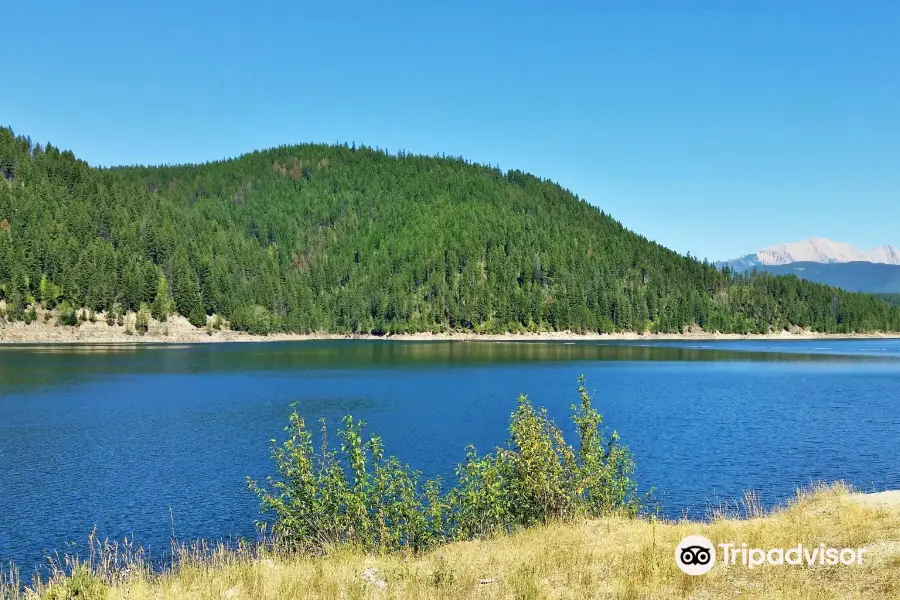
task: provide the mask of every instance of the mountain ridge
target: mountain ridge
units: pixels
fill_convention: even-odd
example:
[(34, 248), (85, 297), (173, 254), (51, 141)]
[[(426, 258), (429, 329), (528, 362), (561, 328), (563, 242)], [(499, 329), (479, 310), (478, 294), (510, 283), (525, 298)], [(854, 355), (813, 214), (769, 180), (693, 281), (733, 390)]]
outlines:
[(900, 251), (888, 245), (877, 246), (865, 252), (849, 244), (834, 241), (824, 238), (810, 238), (797, 242), (780, 244), (728, 261), (722, 261), (715, 263), (718, 268), (727, 267), (739, 273), (759, 271), (780, 275), (794, 275), (803, 279), (852, 291), (879, 294), (891, 294), (900, 293)]
[(735, 259), (717, 262), (721, 265), (727, 265), (742, 270), (755, 266), (773, 266), (804, 262), (820, 263), (825, 264), (859, 262), (866, 262), (895, 265), (900, 265), (900, 250), (888, 245), (883, 245), (864, 251), (846, 243), (833, 241), (826, 238), (814, 237), (794, 242), (777, 244)]
[(719, 261), (717, 265), (727, 265), (742, 271), (754, 266), (766, 266), (787, 265), (800, 262), (809, 262), (827, 264), (857, 262), (867, 262), (892, 265), (900, 265), (900, 250), (888, 245), (877, 246), (869, 250), (862, 250), (846, 243), (833, 241), (826, 238), (815, 237), (795, 242), (776, 244), (731, 260)]
[(781, 265), (761, 265), (753, 268), (761, 271), (777, 275), (794, 275), (802, 279), (851, 291), (878, 294), (900, 294), (900, 266), (866, 261), (857, 261), (842, 263), (820, 263), (808, 262), (797, 262)]

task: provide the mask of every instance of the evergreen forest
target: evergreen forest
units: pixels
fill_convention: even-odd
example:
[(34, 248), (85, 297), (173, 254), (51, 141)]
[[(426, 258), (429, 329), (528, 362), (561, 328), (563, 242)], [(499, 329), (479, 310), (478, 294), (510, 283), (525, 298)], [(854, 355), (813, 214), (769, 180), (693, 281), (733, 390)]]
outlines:
[(235, 329), (261, 334), (279, 331), (388, 334), (427, 331), (509, 332), (563, 330), (578, 332), (680, 332), (692, 327), (721, 332), (762, 333), (796, 327), (825, 332), (900, 331), (900, 307), (868, 294), (853, 293), (787, 276), (740, 274), (672, 251), (631, 231), (592, 204), (550, 181), (516, 170), (507, 171), (455, 157), (428, 157), (353, 145), (295, 145), (253, 152), (237, 158), (198, 165), (97, 168), (50, 144), (40, 144), (7, 128), (0, 129), (0, 299), (7, 320), (27, 320), (35, 305), (58, 312), (64, 324), (73, 324), (72, 311), (148, 312), (161, 321), (178, 312), (199, 327), (215, 314)]

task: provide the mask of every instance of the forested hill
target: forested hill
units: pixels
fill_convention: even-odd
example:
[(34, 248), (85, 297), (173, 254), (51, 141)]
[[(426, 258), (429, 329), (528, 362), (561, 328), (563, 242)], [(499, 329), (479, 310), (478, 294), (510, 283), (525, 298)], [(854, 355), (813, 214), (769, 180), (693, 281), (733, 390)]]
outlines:
[(234, 328), (262, 332), (278, 330), (382, 333), (439, 330), (511, 331), (549, 329), (583, 331), (679, 331), (691, 325), (724, 332), (764, 332), (794, 325), (826, 331), (900, 330), (900, 309), (867, 295), (853, 294), (789, 277), (762, 275), (739, 277), (668, 250), (629, 231), (607, 215), (553, 183), (513, 170), (507, 172), (458, 159), (389, 154), (365, 147), (302, 145), (256, 152), (231, 160), (200, 165), (97, 169), (50, 145), (42, 146), (0, 128), (0, 297), (5, 301), (7, 318), (19, 319), (34, 302), (62, 310), (80, 307), (137, 311), (144, 303), (159, 319), (176, 310), (200, 326), (213, 313), (228, 319)]

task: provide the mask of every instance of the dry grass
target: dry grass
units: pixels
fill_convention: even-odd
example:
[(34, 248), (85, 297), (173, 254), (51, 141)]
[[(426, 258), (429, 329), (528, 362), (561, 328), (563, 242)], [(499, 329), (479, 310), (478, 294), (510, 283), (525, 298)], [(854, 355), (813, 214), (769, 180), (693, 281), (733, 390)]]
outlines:
[[(900, 510), (894, 506), (853, 501), (846, 487), (835, 485), (800, 493), (788, 507), (766, 516), (750, 496), (739, 518), (727, 511), (714, 515), (710, 523), (678, 522), (612, 518), (536, 528), (502, 539), (451, 544), (420, 557), (374, 556), (343, 550), (322, 558), (277, 557), (252, 559), (247, 556), (223, 551), (203, 560), (188, 560), (179, 569), (160, 575), (135, 574), (106, 590), (108, 600), (194, 599), (339, 599), (374, 598), (446, 599), (620, 598), (624, 599), (715, 598), (815, 599), (900, 598)], [(763, 566), (750, 570), (742, 566), (716, 566), (709, 574), (695, 578), (681, 574), (674, 561), (675, 547), (682, 538), (692, 534), (702, 534), (716, 543), (729, 541), (764, 548), (797, 546), (866, 547), (865, 561), (859, 566)]]

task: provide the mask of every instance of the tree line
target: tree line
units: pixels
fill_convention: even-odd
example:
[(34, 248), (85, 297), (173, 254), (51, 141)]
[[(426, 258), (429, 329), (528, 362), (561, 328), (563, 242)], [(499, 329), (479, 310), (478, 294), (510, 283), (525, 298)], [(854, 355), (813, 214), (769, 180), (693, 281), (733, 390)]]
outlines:
[(254, 152), (235, 159), (198, 165), (94, 168), (67, 151), (0, 129), (0, 293), (9, 319), (25, 319), (30, 307), (149, 313), (161, 320), (177, 312), (199, 327), (213, 314), (227, 320), (233, 328), (262, 334), (276, 331), (370, 333), (464, 330), (478, 332), (569, 330), (580, 332), (648, 331), (677, 333), (692, 325), (723, 332), (758, 333), (798, 326), (826, 332), (900, 331), (900, 309), (871, 295), (852, 293), (790, 277), (761, 274), (740, 275), (674, 252), (624, 228), (619, 222), (562, 187), (524, 172), (474, 164), (460, 158), (395, 154), (356, 145), (299, 145)]
[(875, 294), (876, 298), (895, 305), (900, 305), (900, 293), (882, 293), (878, 294)]

